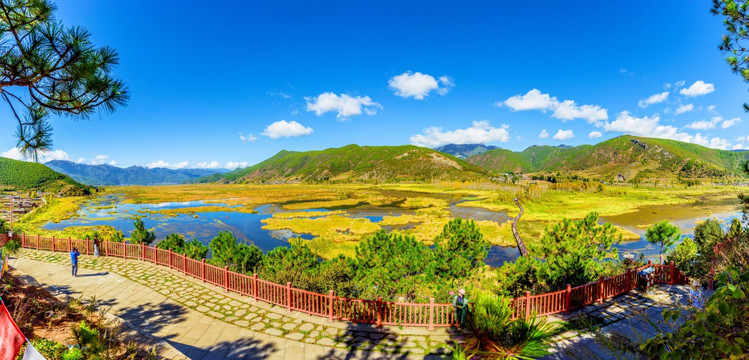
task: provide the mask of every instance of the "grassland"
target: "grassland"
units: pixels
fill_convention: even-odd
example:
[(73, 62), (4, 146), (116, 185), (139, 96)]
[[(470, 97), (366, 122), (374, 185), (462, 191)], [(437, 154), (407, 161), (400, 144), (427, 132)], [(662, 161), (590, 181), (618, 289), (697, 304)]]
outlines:
[[(527, 182), (515, 185), (509, 184), (459, 182), (442, 182), (431, 184), (345, 185), (247, 185), (211, 184), (144, 187), (140, 186), (107, 188), (107, 194), (122, 194), (121, 201), (128, 203), (154, 203), (201, 200), (209, 203), (239, 205), (235, 207), (212, 206), (153, 211), (165, 215), (192, 214), (196, 216), (205, 211), (229, 211), (252, 212), (256, 206), (274, 204), (273, 216), (264, 220), (263, 228), (269, 230), (290, 230), (295, 233), (309, 233), (315, 238), (308, 243), (320, 256), (331, 257), (337, 254), (353, 254), (356, 244), (363, 238), (383, 228), (414, 236), (429, 245), (452, 217), (451, 206), (475, 207), (504, 212), (510, 217), (514, 217), (518, 211), (512, 200), (518, 197), (525, 207), (525, 213), (519, 225), (520, 234), (526, 242), (531, 244), (539, 239), (548, 225), (565, 217), (578, 219), (593, 211), (608, 218), (626, 214), (636, 214), (639, 209), (679, 207), (698, 208), (704, 214), (732, 202), (743, 187), (666, 187), (592, 186), (586, 183), (564, 184), (551, 184), (543, 182)], [(44, 223), (59, 221), (72, 216), (86, 197), (56, 199), (48, 205), (24, 218), (21, 226), (25, 232), (50, 235), (54, 232), (39, 229)], [(493, 245), (514, 246), (515, 242), (510, 229), (510, 222), (477, 221), (485, 236)], [(75, 227), (56, 233), (60, 236), (77, 236), (93, 229), (85, 227)], [(382, 215), (382, 221), (376, 222), (362, 216), (367, 210), (374, 210)], [(639, 235), (622, 229), (624, 239), (639, 239)], [(108, 233), (115, 229), (99, 227), (100, 231)]]

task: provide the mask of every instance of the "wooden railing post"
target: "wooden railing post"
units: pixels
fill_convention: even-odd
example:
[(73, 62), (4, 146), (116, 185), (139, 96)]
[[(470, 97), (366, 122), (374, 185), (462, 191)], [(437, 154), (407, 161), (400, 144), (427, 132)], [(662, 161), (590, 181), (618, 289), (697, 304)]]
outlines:
[(382, 296), (378, 295), (376, 302), (376, 314), (377, 312), (376, 324), (377, 328), (382, 326)]
[(225, 291), (228, 292), (229, 290), (229, 273), (228, 266), (225, 266), (224, 269), (224, 279)]
[(145, 244), (141, 244), (141, 260), (145, 262), (145, 248), (146, 248)]
[(71, 237), (68, 237), (67, 242), (68, 253), (69, 252), (73, 251), (72, 250), (71, 243)]
[(36, 250), (39, 250), (40, 235), (38, 234), (37, 233), (36, 242)]
[(105, 240), (104, 243), (104, 256), (108, 256), (108, 240)]
[(89, 246), (90, 240), (86, 239), (85, 242), (86, 240), (86, 253), (88, 256), (90, 252), (89, 248), (90, 248)]
[(330, 289), (328, 297), (329, 303), (329, 313), (328, 320), (329, 322), (333, 322), (334, 314), (334, 291)]
[(670, 285), (676, 284), (675, 283), (675, 270), (674, 261), (671, 261), (669, 267), (670, 265), (670, 282), (669, 280)]
[(531, 299), (531, 295), (530, 291), (526, 291), (525, 302), (525, 318), (527, 321), (530, 317), (530, 316), (531, 310), (530, 312), (531, 305), (530, 303)]
[(434, 315), (435, 311), (434, 306), (434, 298), (430, 298), (429, 311), (429, 325), (428, 330), (432, 331), (433, 329), (434, 331)]
[(183, 274), (186, 275), (187, 275), (187, 267), (186, 254), (182, 254), (183, 260)]
[(570, 313), (572, 308), (571, 299), (571, 285), (569, 284), (568, 283), (566, 287), (565, 300), (565, 305), (566, 313)]
[(201, 278), (202, 282), (205, 282), (206, 280), (206, 276), (205, 278), (206, 272), (206, 258), (202, 259), (201, 274)]
[(286, 290), (287, 306), (287, 311), (290, 312), (291, 312), (291, 282), (287, 282)]
[(258, 293), (258, 275), (259, 274), (255, 273), (253, 275), (253, 295), (254, 301), (257, 301)]
[(52, 252), (55, 252), (55, 237), (53, 234), (52, 239)]
[(599, 285), (599, 302), (601, 302), (602, 303), (604, 299), (604, 278), (605, 277), (601, 276), (598, 283)]
[(127, 243), (125, 242), (122, 243), (123, 253), (123, 259), (126, 259), (127, 257), (126, 252), (127, 254)]
[(27, 243), (26, 236), (24, 232), (22, 235), (22, 244), (24, 247), (28, 246)]
[(170, 269), (173, 268), (172, 263), (172, 249), (170, 248), (168, 252), (168, 265)]

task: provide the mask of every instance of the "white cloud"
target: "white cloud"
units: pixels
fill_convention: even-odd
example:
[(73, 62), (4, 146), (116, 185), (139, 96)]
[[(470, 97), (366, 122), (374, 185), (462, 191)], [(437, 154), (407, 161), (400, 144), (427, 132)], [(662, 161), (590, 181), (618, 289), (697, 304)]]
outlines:
[(503, 102), (497, 102), (494, 106), (507, 106), (513, 111), (536, 110), (545, 111), (553, 111), (552, 117), (565, 121), (579, 118), (584, 119), (589, 123), (595, 123), (599, 121), (608, 119), (607, 110), (596, 105), (578, 105), (572, 100), (565, 100), (560, 102), (556, 97), (552, 97), (548, 94), (541, 93), (538, 89), (533, 89), (522, 95), (516, 95), (509, 98)]
[(502, 142), (508, 142), (510, 138), (508, 130), (509, 126), (505, 124), (498, 128), (491, 126), (488, 120), (482, 121), (473, 121), (471, 127), (464, 129), (443, 132), (442, 128), (432, 127), (425, 129), (422, 134), (413, 135), (409, 139), (412, 145), (427, 147), (435, 147), (447, 144), (454, 144), (487, 143), (499, 141)]
[(148, 164), (144, 167), (151, 168), (162, 168), (177, 169), (181, 169), (189, 167), (189, 163), (188, 161), (184, 161), (173, 164), (171, 164), (167, 162), (162, 160), (158, 160), (158, 161)]
[(85, 162), (85, 158), (81, 157), (80, 157), (74, 162), (78, 163), (82, 163)]
[(708, 130), (716, 128), (716, 125), (723, 119), (719, 116), (715, 117), (714, 117), (710, 120), (702, 120), (693, 122), (687, 125), (686, 124), (686, 128), (698, 130)]
[(557, 133), (553, 136), (553, 139), (560, 140), (565, 140), (570, 139), (574, 137), (574, 134), (572, 130), (563, 130), (559, 129)]
[(711, 105), (707, 107), (707, 111), (710, 112), (715, 113), (715, 109), (716, 107), (715, 105)]
[(297, 137), (302, 136), (309, 135), (313, 133), (313, 129), (310, 127), (306, 127), (295, 121), (288, 122), (284, 120), (281, 120), (268, 125), (265, 129), (262, 135), (270, 137), (272, 139), (277, 139), (283, 137), (287, 138), (292, 137)]
[(159, 161), (153, 162), (151, 163), (146, 165), (147, 168), (168, 168), (170, 164), (169, 163), (162, 160), (157, 160)]
[(647, 107), (647, 106), (665, 101), (670, 93), (669, 91), (666, 91), (661, 93), (653, 95), (644, 100), (640, 100), (638, 103), (639, 106), (643, 108)]
[(746, 148), (743, 143), (737, 143), (731, 148), (734, 150), (742, 150), (746, 149)]
[(686, 82), (684, 81), (686, 80), (681, 80), (679, 81), (678, 81), (674, 83), (674, 87), (677, 88), (684, 86)]
[[(44, 163), (55, 160), (69, 160), (70, 158), (66, 152), (62, 150), (53, 150), (49, 151), (42, 151), (38, 153), (38, 163)], [(0, 153), (0, 157), (3, 157), (18, 160), (29, 161), (33, 161), (33, 155), (27, 156), (21, 152), (19, 148), (14, 147), (4, 152)]]
[(698, 144), (704, 146), (721, 149), (727, 149), (730, 145), (730, 141), (720, 138), (714, 138), (710, 139), (700, 133), (693, 135), (683, 132), (679, 132), (675, 126), (661, 125), (659, 123), (660, 118), (656, 115), (652, 117), (646, 117), (638, 118), (631, 115), (626, 111), (619, 113), (615, 121), (603, 124), (604, 130), (608, 132), (620, 132), (633, 135), (640, 136), (670, 139)]
[(694, 105), (692, 103), (684, 105), (684, 104), (678, 106), (674, 113), (676, 115), (682, 114), (693, 110), (694, 109)]
[(226, 163), (224, 167), (227, 169), (230, 169), (243, 168), (248, 166), (248, 162), (234, 162), (230, 161)]
[(549, 134), (546, 129), (542, 129), (542, 130), (539, 135), (539, 139), (545, 139), (549, 137)]
[(217, 161), (213, 161), (211, 162), (200, 162), (196, 164), (197, 168), (210, 169), (215, 169), (219, 167), (219, 163)]
[(680, 94), (689, 97), (693, 97), (705, 95), (713, 92), (715, 89), (713, 84), (703, 82), (702, 80), (698, 80), (689, 87), (680, 90)]
[(721, 127), (724, 129), (728, 128), (742, 121), (741, 120), (740, 118), (734, 118), (732, 119), (726, 120), (722, 122)]
[(107, 163), (107, 161), (106, 161), (109, 157), (109, 155), (99, 154), (101, 155), (96, 155), (94, 159), (89, 160), (88, 164), (93, 165), (101, 165)]
[(602, 133), (598, 131), (593, 131), (589, 133), (588, 137), (591, 139), (600, 138), (602, 135)]
[(405, 72), (405, 73), (395, 76), (388, 81), (389, 87), (395, 91), (395, 95), (406, 98), (413, 97), (414, 99), (421, 100), (428, 96), (430, 92), (435, 91), (441, 95), (446, 94), (454, 85), (450, 78), (446, 76), (439, 77), (439, 80), (428, 74), (423, 74), (419, 72), (414, 73), (410, 71)]
[(314, 112), (319, 116), (327, 112), (337, 112), (337, 118), (341, 119), (345, 119), (351, 116), (359, 115), (363, 112), (370, 116), (376, 114), (376, 108), (383, 108), (380, 104), (373, 102), (369, 96), (360, 97), (362, 96), (353, 97), (346, 94), (337, 95), (331, 92), (327, 92), (314, 97), (305, 97), (307, 111)]
[(113, 166), (114, 166), (118, 163), (116, 161), (112, 160), (108, 163), (108, 165)]
[(495, 103), (495, 106), (500, 106), (505, 105), (514, 111), (537, 110), (545, 111), (554, 107), (559, 103), (555, 97), (550, 97), (550, 95), (541, 93), (538, 89), (533, 89), (524, 95), (516, 95), (509, 98), (503, 102), (499, 102)]
[(252, 134), (244, 135), (244, 134), (240, 132), (239, 135), (239, 139), (244, 142), (251, 142), (257, 140), (257, 138)]

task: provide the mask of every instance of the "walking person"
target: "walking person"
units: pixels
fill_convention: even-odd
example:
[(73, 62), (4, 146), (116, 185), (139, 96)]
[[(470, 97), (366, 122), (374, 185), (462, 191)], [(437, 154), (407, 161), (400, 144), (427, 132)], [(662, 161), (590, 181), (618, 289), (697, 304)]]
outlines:
[(465, 295), (465, 289), (460, 289), (455, 297), (454, 296), (453, 304), (455, 312), (455, 322), (458, 324), (459, 328), (463, 328), (465, 325), (467, 309), (468, 309), (468, 301)]
[(94, 251), (94, 255), (95, 257), (99, 257), (99, 243), (98, 234), (95, 234), (94, 237), (93, 241)]
[(72, 275), (77, 278), (78, 262), (78, 258), (80, 254), (75, 246), (71, 252), (70, 251), (72, 270)]

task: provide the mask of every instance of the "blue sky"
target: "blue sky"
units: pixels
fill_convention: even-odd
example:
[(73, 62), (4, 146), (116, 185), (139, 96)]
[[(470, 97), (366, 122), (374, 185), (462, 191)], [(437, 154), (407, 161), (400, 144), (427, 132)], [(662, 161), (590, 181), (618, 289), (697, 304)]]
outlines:
[[(683, 140), (718, 148), (749, 148), (749, 121), (741, 106), (748, 101), (747, 85), (731, 72), (717, 49), (723, 30), (720, 18), (709, 14), (709, 1), (613, 2), (534, 2), (533, 7), (501, 2), (428, 2), (276, 1), (228, 2), (100, 1), (68, 0), (58, 3), (57, 18), (67, 25), (81, 25), (92, 32), (95, 43), (116, 48), (121, 56), (117, 75), (128, 83), (132, 100), (113, 114), (97, 114), (88, 121), (54, 118), (54, 151), (45, 157), (92, 163), (113, 163), (118, 166), (229, 167), (252, 165), (283, 149), (304, 151), (347, 145), (389, 145), (414, 144), (433, 147), (448, 142), (483, 142), (518, 151), (535, 144), (592, 144), (626, 133)], [(0, 138), (2, 156), (15, 157), (14, 122), (5, 107), (0, 108), (6, 124)]]

